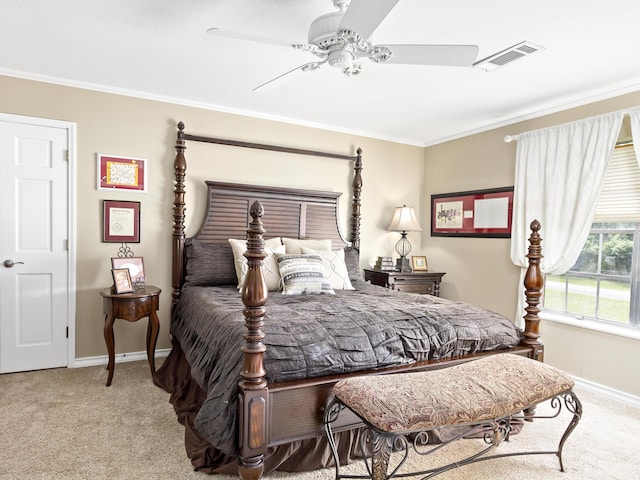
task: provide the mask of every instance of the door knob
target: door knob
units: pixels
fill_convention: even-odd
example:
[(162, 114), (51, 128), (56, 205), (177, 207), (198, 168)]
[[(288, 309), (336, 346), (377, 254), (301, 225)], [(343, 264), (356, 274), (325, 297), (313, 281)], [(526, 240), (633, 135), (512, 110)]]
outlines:
[(19, 264), (24, 264), (24, 262), (15, 262), (10, 259), (8, 259), (3, 262), (3, 263), (6, 268), (12, 268), (14, 265)]

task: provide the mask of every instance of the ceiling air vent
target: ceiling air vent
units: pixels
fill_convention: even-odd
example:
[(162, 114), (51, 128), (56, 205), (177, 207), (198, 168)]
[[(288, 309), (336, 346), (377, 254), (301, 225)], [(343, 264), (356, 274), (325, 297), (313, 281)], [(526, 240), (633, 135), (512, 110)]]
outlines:
[(479, 61), (473, 64), (473, 67), (488, 71), (492, 71), (526, 56), (530, 55), (544, 49), (544, 48), (527, 41), (524, 41)]

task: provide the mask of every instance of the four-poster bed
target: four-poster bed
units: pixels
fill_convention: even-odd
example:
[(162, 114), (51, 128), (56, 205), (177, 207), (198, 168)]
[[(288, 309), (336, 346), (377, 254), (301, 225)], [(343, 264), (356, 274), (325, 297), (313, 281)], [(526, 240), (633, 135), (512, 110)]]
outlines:
[[(351, 156), (186, 134), (182, 122), (178, 124), (175, 164), (171, 326), (173, 350), (156, 375), (156, 383), (169, 391), (180, 422), (186, 425), (186, 448), (195, 468), (208, 472), (238, 472), (243, 479), (256, 479), (271, 469), (306, 470), (328, 465), (330, 455), (323, 436), (323, 410), (334, 383), (350, 375), (385, 374), (441, 368), (497, 352), (507, 352), (542, 360), (543, 347), (539, 340), (537, 308), (542, 284), (539, 224), (533, 222), (525, 283), (527, 304), (524, 331), (517, 330), (510, 321), (494, 313), (469, 305), (428, 296), (399, 293), (365, 283), (359, 263), (362, 175), (362, 150)], [(207, 181), (208, 202), (202, 226), (191, 239), (185, 236), (185, 151), (187, 142), (201, 142), (353, 161), (350, 243), (341, 236), (337, 212), (341, 193)], [(273, 238), (330, 241), (332, 251), (341, 252), (353, 289), (336, 289), (333, 295), (285, 295), (279, 292), (268, 293), (262, 266), (272, 255), (280, 260)], [(355, 417), (347, 417), (333, 429), (341, 432), (341, 458), (346, 462), (355, 455), (352, 449), (360, 424)], [(246, 239), (246, 274), (239, 294), (229, 239)], [(320, 343), (328, 339), (337, 345), (338, 354), (327, 350)], [(223, 343), (231, 345), (231, 353), (217, 354)], [(211, 314), (222, 318), (222, 323), (212, 323)], [(313, 256), (324, 252), (301, 249)], [(410, 318), (395, 319), (401, 313)]]

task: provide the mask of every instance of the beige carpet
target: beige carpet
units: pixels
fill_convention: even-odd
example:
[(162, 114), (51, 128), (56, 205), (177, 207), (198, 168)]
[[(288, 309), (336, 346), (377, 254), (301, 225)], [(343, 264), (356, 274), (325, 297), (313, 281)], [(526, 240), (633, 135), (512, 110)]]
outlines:
[[(209, 476), (193, 471), (183, 449), (183, 430), (177, 422), (166, 393), (153, 385), (146, 362), (117, 363), (112, 387), (105, 388), (107, 372), (103, 367), (52, 370), (0, 375), (0, 479), (165, 479), (238, 480), (232, 476)], [(583, 419), (565, 446), (564, 458), (566, 473), (559, 472), (557, 459), (550, 455), (507, 458), (482, 462), (445, 473), (435, 478), (445, 480), (491, 479), (495, 480), (544, 479), (572, 480), (640, 478), (640, 410), (584, 391), (577, 391), (584, 405)], [(511, 449), (553, 449), (569, 418), (564, 414), (560, 419), (539, 421), (526, 425), (523, 432), (500, 446), (498, 452), (505, 452)], [(334, 469), (302, 474), (275, 473), (265, 477), (295, 480), (333, 480)], [(478, 440), (465, 440), (456, 444), (456, 450), (464, 454)], [(411, 465), (428, 465), (427, 460), (412, 458)], [(348, 467), (350, 473), (360, 470), (360, 464)], [(549, 411), (546, 407), (539, 409), (539, 413)]]

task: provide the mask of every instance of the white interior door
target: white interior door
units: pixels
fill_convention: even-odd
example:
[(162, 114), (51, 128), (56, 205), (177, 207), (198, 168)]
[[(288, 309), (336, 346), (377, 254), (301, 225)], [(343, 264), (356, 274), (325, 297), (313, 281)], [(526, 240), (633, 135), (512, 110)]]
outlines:
[(2, 230), (0, 237), (0, 373), (66, 366), (68, 357), (69, 275), (68, 226), (68, 173), (69, 129), (54, 121), (33, 123), (18, 121), (4, 121), (8, 116), (0, 116), (0, 223)]

